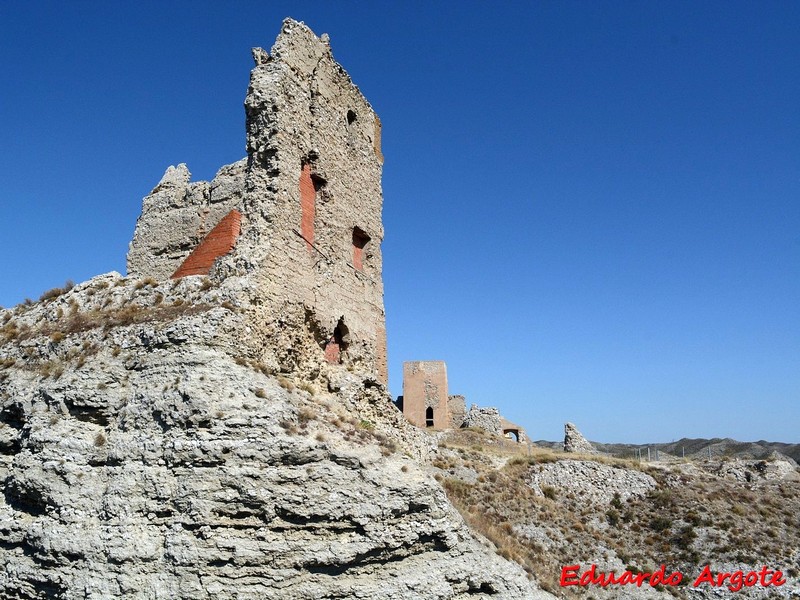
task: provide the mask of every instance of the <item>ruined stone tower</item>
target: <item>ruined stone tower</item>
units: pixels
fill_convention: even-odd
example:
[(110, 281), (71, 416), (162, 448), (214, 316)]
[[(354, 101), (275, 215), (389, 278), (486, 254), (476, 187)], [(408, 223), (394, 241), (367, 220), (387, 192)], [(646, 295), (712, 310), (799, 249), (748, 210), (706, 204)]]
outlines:
[(212, 182), (191, 182), (187, 166), (170, 167), (154, 190), (145, 199), (128, 255), (128, 274), (162, 280), (190, 275), (207, 275), (215, 282), (238, 277), (252, 309), (253, 336), (260, 359), (280, 370), (315, 369), (315, 361), (350, 364), (372, 371), (381, 382), (387, 381), (385, 322), (383, 299), (381, 243), (383, 238), (381, 177), (380, 120), (343, 68), (333, 58), (326, 35), (319, 38), (304, 24), (287, 18), (270, 54), (259, 48), (253, 50), (255, 63), (245, 101), (247, 158), (221, 168)]

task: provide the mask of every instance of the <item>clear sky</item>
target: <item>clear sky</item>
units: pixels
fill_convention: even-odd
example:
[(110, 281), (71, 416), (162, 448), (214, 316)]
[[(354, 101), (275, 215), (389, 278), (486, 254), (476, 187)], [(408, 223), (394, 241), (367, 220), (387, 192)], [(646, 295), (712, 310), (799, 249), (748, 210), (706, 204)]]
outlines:
[(142, 200), (170, 165), (186, 161), (195, 179), (211, 179), (220, 166), (244, 157), (244, 102), (253, 46), (270, 47), (286, 15), (304, 21), (318, 34), (329, 32), (334, 52), (384, 121), (384, 274), (392, 393), (401, 394), (403, 360), (447, 360), (450, 391), (481, 405), (498, 406), (508, 418), (523, 425), (534, 439), (559, 439), (568, 419), (594, 441), (657, 442), (688, 436), (800, 442), (800, 2), (256, 2), (0, 2), (0, 305), (10, 306), (65, 282), (125, 268), (125, 256)]

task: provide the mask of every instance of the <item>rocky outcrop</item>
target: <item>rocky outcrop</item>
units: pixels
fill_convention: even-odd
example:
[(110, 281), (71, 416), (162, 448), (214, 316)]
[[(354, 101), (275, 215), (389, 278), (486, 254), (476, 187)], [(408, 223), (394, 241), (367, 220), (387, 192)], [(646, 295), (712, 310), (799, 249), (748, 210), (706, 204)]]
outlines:
[(784, 480), (800, 480), (796, 464), (791, 458), (781, 456), (776, 452), (774, 457), (770, 460), (752, 460), (732, 459), (719, 462), (713, 461), (704, 466), (706, 470), (721, 477), (738, 481), (742, 483), (753, 484)]
[(0, 313), (0, 480), (5, 494), (0, 498), (0, 598), (345, 598), (541, 598), (519, 566), (504, 560), (467, 528), (438, 485), (410, 456), (425, 457), (430, 442), (392, 407), (385, 389), (371, 375), (324, 363), (315, 378), (305, 379), (290, 373), (275, 374), (243, 352), (240, 340), (248, 324), (247, 306), (241, 305), (241, 282), (231, 278), (216, 288), (197, 276), (158, 284), (111, 274), (91, 280), (50, 301)]
[(565, 425), (564, 451), (570, 453), (596, 454), (597, 452), (588, 440), (586, 440), (574, 424), (568, 422)]

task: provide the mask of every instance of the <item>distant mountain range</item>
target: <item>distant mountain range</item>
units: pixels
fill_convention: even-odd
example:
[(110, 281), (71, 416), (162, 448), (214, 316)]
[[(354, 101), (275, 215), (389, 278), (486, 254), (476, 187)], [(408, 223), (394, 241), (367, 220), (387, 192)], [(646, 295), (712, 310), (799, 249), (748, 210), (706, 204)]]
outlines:
[[(660, 454), (678, 457), (683, 456), (697, 458), (708, 456), (710, 451), (713, 458), (726, 457), (748, 459), (767, 459), (774, 451), (787, 456), (800, 464), (800, 444), (792, 444), (760, 440), (753, 442), (743, 442), (727, 438), (684, 438), (670, 443), (638, 444), (631, 444), (615, 443), (607, 444), (596, 442), (590, 442), (597, 450), (615, 456), (631, 458), (635, 456), (636, 450), (650, 448), (653, 459), (657, 448)], [(563, 448), (563, 442), (556, 442), (541, 440), (533, 442), (538, 446), (555, 449)]]

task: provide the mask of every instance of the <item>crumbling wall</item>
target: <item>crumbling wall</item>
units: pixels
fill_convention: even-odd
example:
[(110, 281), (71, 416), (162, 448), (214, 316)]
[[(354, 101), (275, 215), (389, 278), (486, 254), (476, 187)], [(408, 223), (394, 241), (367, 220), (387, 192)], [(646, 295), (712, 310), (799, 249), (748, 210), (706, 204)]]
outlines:
[[(247, 159), (222, 168), (213, 181), (191, 183), (187, 166), (171, 167), (150, 195), (146, 196), (128, 256), (128, 274), (163, 280), (173, 275), (199, 243), (233, 209), (241, 214), (241, 231), (231, 252), (214, 260), (209, 276), (217, 282), (230, 277), (241, 277), (252, 323), (250, 354), (272, 369), (316, 375), (326, 360), (373, 373), (377, 381), (388, 383), (381, 246), (383, 237), (381, 176), (383, 159), (380, 149), (380, 120), (343, 68), (333, 58), (326, 35), (319, 39), (306, 25), (287, 19), (270, 53), (258, 48), (252, 50), (255, 61), (245, 101)], [(284, 343), (300, 328), (300, 346)]]
[(448, 398), (448, 408), (450, 415), (450, 427), (457, 429), (462, 427), (466, 416), (466, 403), (464, 395), (450, 395)]
[[(326, 37), (318, 38), (304, 25), (287, 19), (270, 54), (258, 48), (254, 52), (255, 62), (245, 103), (249, 162), (245, 182), (242, 234), (232, 254), (217, 263), (216, 276), (251, 275), (260, 308), (253, 325), (266, 334), (297, 320), (298, 306), (311, 311), (312, 328), (320, 357), (373, 371), (381, 381), (387, 381), (381, 245), (383, 237), (381, 176), (382, 160), (377, 143), (378, 119), (367, 101), (333, 57)], [(285, 368), (279, 351), (266, 342), (262, 349), (263, 361)], [(336, 328), (347, 333), (339, 343), (335, 339)], [(338, 343), (338, 351), (324, 352), (329, 343)], [(356, 241), (360, 246), (356, 261)]]
[(509, 421), (501, 416), (500, 421), (501, 430), (504, 436), (520, 443), (527, 443), (528, 439), (527, 435), (524, 429), (518, 425)]
[(502, 435), (501, 420), (499, 410), (495, 407), (479, 407), (474, 403), (467, 413), (464, 423), (464, 427), (473, 427), (478, 428), (493, 434)]
[(570, 453), (595, 454), (599, 453), (591, 444), (581, 433), (573, 423), (567, 422), (565, 425), (564, 451)]
[(403, 413), (412, 424), (423, 427), (447, 428), (451, 426), (451, 419), (448, 407), (448, 393), (446, 365), (444, 361), (413, 361), (403, 363)]
[(246, 159), (222, 167), (211, 183), (205, 181), (191, 182), (191, 174), (185, 164), (169, 167), (158, 184), (143, 200), (142, 213), (138, 219), (127, 257), (127, 271), (129, 276), (152, 277), (160, 281), (170, 277), (201, 241), (232, 209), (239, 207), (244, 191)]

